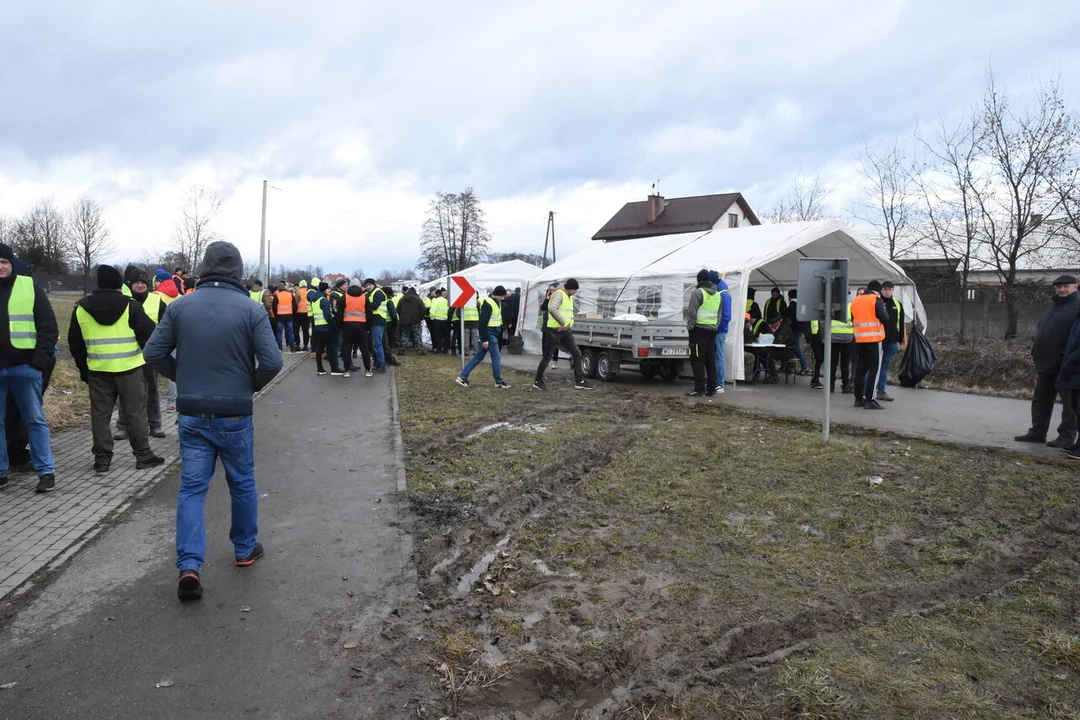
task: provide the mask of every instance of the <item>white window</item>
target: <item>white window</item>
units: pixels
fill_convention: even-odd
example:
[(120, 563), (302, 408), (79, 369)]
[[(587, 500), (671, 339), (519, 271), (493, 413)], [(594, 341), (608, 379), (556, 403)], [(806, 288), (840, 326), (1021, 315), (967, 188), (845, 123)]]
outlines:
[(648, 285), (640, 288), (637, 295), (636, 313), (643, 315), (651, 319), (655, 319), (658, 315), (661, 304), (661, 286), (657, 285)]
[(612, 317), (616, 314), (615, 309), (616, 302), (619, 294), (619, 286), (608, 286), (606, 287), (599, 287), (597, 295), (597, 313), (606, 318)]

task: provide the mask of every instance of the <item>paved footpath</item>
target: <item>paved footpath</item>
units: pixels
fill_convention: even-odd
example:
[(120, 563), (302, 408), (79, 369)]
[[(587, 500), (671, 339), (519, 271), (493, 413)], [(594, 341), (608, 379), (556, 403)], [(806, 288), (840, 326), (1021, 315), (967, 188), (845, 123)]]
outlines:
[[(1047, 459), (1065, 459), (1063, 453), (1040, 444), (1016, 443), (1012, 437), (1025, 433), (1030, 425), (1030, 401), (923, 389), (912, 389), (889, 386), (889, 392), (896, 400), (882, 403), (886, 410), (872, 411), (853, 407), (853, 395), (832, 393), (831, 423), (853, 427), (869, 426), (881, 431), (944, 442), (984, 446), (1031, 454)], [(797, 377), (795, 384), (757, 385), (727, 385), (725, 393), (713, 399), (692, 400), (694, 402), (710, 402), (763, 413), (820, 422), (823, 414), (823, 393), (809, 388), (809, 377)], [(620, 386), (667, 396), (680, 396), (692, 389), (692, 380), (686, 379), (671, 383), (658, 379), (649, 380), (628, 366), (613, 384), (594, 381), (600, 390), (614, 389)], [(570, 364), (564, 355), (557, 369), (547, 371), (545, 378), (551, 392), (564, 388), (569, 389), (573, 379)], [(504, 365), (533, 375), (539, 361), (539, 355), (503, 355)], [(1051, 426), (1051, 437), (1060, 419), (1060, 406), (1057, 406)], [(481, 367), (476, 372), (491, 372)]]
[[(122, 514), (136, 501), (171, 473), (179, 459), (176, 441), (175, 415), (163, 415), (167, 438), (150, 440), (155, 452), (167, 461), (164, 466), (140, 471), (135, 469), (135, 460), (126, 441), (116, 441), (111, 473), (99, 475), (93, 471), (92, 440), (89, 427), (55, 433), (52, 438), (57, 480), (57, 489), (46, 495), (33, 492), (37, 482), (36, 473), (11, 473), (8, 487), (0, 491), (0, 599), (27, 589), (26, 582), (44, 568), (46, 573), (61, 566), (98, 533), (109, 520)], [(285, 353), (285, 366), (279, 378), (303, 362), (307, 354)]]
[(208, 543), (202, 601), (182, 605), (177, 599), (174, 540), (176, 473), (151, 489), (120, 522), (110, 525), (56, 574), (23, 597), (0, 603), (0, 686), (16, 684), (0, 691), (0, 718), (282, 718), (368, 718), (415, 717), (413, 698), (430, 695), (430, 673), (424, 668), (400, 668), (390, 661), (378, 672), (360, 674), (351, 669), (361, 654), (368, 656), (388, 617), (416, 594), (415, 571), (409, 564), (408, 506), (401, 493), (404, 474), (392, 373), (368, 378), (317, 377), (310, 360), (269, 389), (256, 405), (255, 436), (260, 539), (267, 555), (249, 568), (235, 568), (229, 538), (229, 492), (220, 470), (212, 481), (206, 508)]

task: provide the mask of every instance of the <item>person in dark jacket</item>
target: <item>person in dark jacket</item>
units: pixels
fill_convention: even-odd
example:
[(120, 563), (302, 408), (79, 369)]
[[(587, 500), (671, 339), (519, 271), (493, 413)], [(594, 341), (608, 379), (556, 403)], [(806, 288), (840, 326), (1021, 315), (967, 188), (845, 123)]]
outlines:
[(470, 374), (483, 360), (485, 356), (490, 353), (495, 388), (508, 389), (512, 386), (503, 381), (501, 374), (501, 358), (498, 342), (503, 326), (501, 305), (507, 294), (505, 288), (500, 285), (494, 288), (489, 296), (479, 300), (479, 314), (478, 327), (481, 333), (480, 343), (473, 356), (456, 379), (458, 384), (466, 388), (470, 387), (468, 378)]
[[(37, 492), (49, 492), (55, 487), (55, 471), (49, 428), (43, 409), (44, 376), (55, 364), (54, 353), (58, 337), (58, 325), (46, 293), (30, 279), (29, 267), (16, 260), (11, 246), (0, 243), (0, 414), (7, 437), (9, 423), (18, 431), (25, 422), (31, 463), (38, 476)], [(9, 459), (6, 441), (0, 454), (0, 488), (8, 483)], [(5, 412), (9, 404), (9, 398), (13, 398), (21, 416), (8, 418)], [(21, 324), (23, 328), (16, 331), (21, 337), (12, 336), (12, 328)]]
[(68, 332), (68, 345), (81, 379), (88, 387), (91, 410), (92, 449), (95, 473), (109, 472), (113, 456), (114, 444), (110, 424), (113, 411), (119, 400), (119, 412), (124, 418), (125, 434), (136, 460), (136, 469), (146, 469), (162, 465), (165, 460), (155, 455), (150, 445), (146, 394), (145, 361), (141, 353), (156, 328), (138, 301), (122, 294), (123, 278), (119, 270), (111, 266), (102, 265), (97, 268), (97, 287), (92, 294), (81, 299), (73, 309)]
[(399, 349), (404, 350), (407, 344), (411, 344), (419, 356), (425, 354), (422, 342), (422, 334), (421, 327), (426, 311), (422, 300), (417, 293), (415, 288), (410, 287), (405, 292), (397, 304), (397, 309), (400, 325), (400, 336)]
[(689, 397), (713, 397), (716, 393), (717, 382), (716, 371), (716, 336), (722, 302), (722, 297), (712, 281), (708, 270), (704, 269), (697, 272), (695, 289), (691, 293), (688, 303), (687, 324), (689, 339), (691, 364), (694, 376), (694, 389), (685, 394)]
[[(309, 309), (313, 323), (312, 347), (316, 360), (317, 376), (326, 376), (322, 360), (324, 353), (329, 363), (331, 375), (340, 376), (344, 374), (338, 365), (340, 350), (340, 327), (338, 318), (334, 314), (336, 305), (331, 296), (329, 286), (326, 282), (321, 282), (316, 290), (309, 290)], [(345, 306), (342, 302), (342, 314)], [(370, 320), (370, 308), (367, 312)]]
[[(1032, 424), (1026, 434), (1014, 437), (1017, 442), (1045, 442), (1053, 413), (1055, 399), (1058, 394), (1057, 383), (1068, 338), (1080, 312), (1080, 297), (1077, 293), (1077, 278), (1071, 275), (1062, 275), (1054, 280), (1055, 295), (1053, 302), (1040, 319), (1032, 351), (1037, 377), (1031, 405)], [(1046, 443), (1052, 447), (1072, 447), (1077, 441), (1077, 409), (1072, 403), (1072, 393), (1060, 393), (1062, 400), (1062, 412), (1056, 438)]]
[(520, 287), (514, 289), (513, 293), (507, 296), (503, 303), (503, 315), (505, 331), (505, 342), (508, 344), (516, 332), (520, 305)]
[(756, 289), (752, 287), (747, 287), (747, 298), (744, 312), (749, 313), (752, 320), (763, 320), (760, 306), (756, 301)]
[(773, 335), (773, 344), (785, 346), (764, 349), (767, 364), (765, 383), (776, 383), (779, 379), (778, 364), (787, 362), (796, 356), (795, 350), (796, 336), (788, 319), (779, 315), (770, 315), (766, 321), (768, 332)]
[(724, 394), (724, 385), (726, 370), (726, 342), (732, 318), (732, 302), (729, 287), (723, 278), (716, 270), (709, 272), (709, 280), (714, 283), (722, 295), (720, 317), (718, 322), (716, 344), (716, 381), (715, 394)]
[(167, 307), (144, 352), (145, 359), (165, 376), (176, 380), (178, 388), (178, 429), (181, 464), (176, 526), (176, 566), (179, 572), (177, 594), (181, 601), (197, 600), (202, 596), (201, 568), (205, 561), (206, 547), (204, 507), (206, 496), (219, 457), (224, 470), (232, 502), (230, 535), (236, 566), (249, 566), (264, 554), (258, 539), (258, 495), (255, 482), (253, 396), (280, 372), (283, 362), (264, 307), (252, 302), (243, 285), (243, 260), (233, 244), (217, 240), (207, 246), (196, 291)]
[(779, 287), (773, 287), (770, 291), (770, 298), (766, 300), (763, 311), (765, 319), (768, 323), (768, 318), (775, 316), (784, 317), (786, 314), (787, 304), (783, 298), (781, 291)]
[[(1056, 379), (1056, 387), (1062, 398), (1063, 407), (1070, 407), (1075, 411), (1080, 405), (1080, 321), (1074, 323), (1067, 340), (1059, 373)], [(1080, 439), (1069, 445), (1064, 447), (1065, 454), (1071, 459), (1080, 460)]]
[(366, 319), (366, 299), (359, 279), (352, 278), (344, 298), (341, 318), (335, 317), (340, 323), (341, 331), (341, 359), (344, 370), (344, 377), (350, 377), (353, 370), (357, 369), (353, 361), (357, 352), (361, 353), (366, 377), (372, 377), (371, 352)]
[(388, 316), (386, 327), (383, 337), (384, 358), (387, 365), (396, 366), (401, 366), (392, 353), (392, 348), (396, 347), (397, 343), (397, 333), (399, 325), (399, 317), (397, 311), (397, 301), (394, 290), (391, 287), (388, 286), (381, 288), (386, 298), (386, 308)]
[[(165, 306), (162, 294), (151, 296), (148, 272), (134, 265), (128, 265), (124, 272), (124, 280), (131, 293), (131, 297), (146, 310), (149, 319), (155, 326)], [(165, 438), (162, 423), (157, 373), (151, 366), (143, 364), (142, 370), (146, 384), (146, 413), (151, 437)], [(127, 439), (126, 415), (118, 412), (116, 431), (112, 437), (116, 440)], [(167, 287), (173, 283), (165, 283)]]
[(799, 360), (800, 366), (800, 375), (808, 375), (810, 371), (808, 365), (803, 349), (803, 340), (806, 334), (806, 324), (797, 319), (797, 289), (793, 288), (788, 291), (788, 300), (784, 314), (784, 316), (789, 324), (795, 336), (795, 356)]
[(882, 283), (881, 297), (889, 319), (885, 326), (885, 339), (882, 344), (882, 358), (879, 373), (877, 396), (879, 400), (892, 401), (893, 399), (886, 391), (888, 377), (893, 359), (904, 342), (906, 319), (903, 306), (899, 299), (894, 297), (894, 283), (886, 281)]

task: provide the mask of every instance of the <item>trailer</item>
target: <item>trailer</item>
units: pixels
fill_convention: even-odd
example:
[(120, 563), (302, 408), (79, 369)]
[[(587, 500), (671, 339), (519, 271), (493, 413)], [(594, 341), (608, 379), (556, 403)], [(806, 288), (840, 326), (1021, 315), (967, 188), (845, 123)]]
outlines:
[(634, 320), (575, 318), (573, 329), (575, 340), (582, 353), (582, 369), (586, 377), (599, 379), (606, 382), (614, 380), (626, 365), (632, 365), (647, 378), (659, 377), (672, 382), (686, 371), (690, 353), (688, 331), (685, 325)]

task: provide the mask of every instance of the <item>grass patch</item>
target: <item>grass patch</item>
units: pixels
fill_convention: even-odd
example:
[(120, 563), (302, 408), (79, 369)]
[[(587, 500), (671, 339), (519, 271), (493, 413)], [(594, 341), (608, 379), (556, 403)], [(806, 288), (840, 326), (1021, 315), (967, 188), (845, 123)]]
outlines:
[[(931, 341), (936, 356), (935, 369), (921, 383), (921, 387), (976, 394), (1027, 399), (1031, 399), (1036, 375), (1031, 354), (1032, 338), (1016, 338), (1011, 340), (989, 339), (970, 340), (963, 345), (955, 335), (935, 336)], [(898, 373), (901, 353), (893, 370)]]
[(53, 293), (48, 296), (57, 320), (59, 333), (57, 362), (47, 391), (44, 398), (44, 409), (51, 429), (55, 431), (84, 426), (89, 423), (90, 411), (90, 403), (86, 385), (81, 382), (67, 345), (67, 337), (72, 311), (80, 296), (75, 294), (59, 294)]

